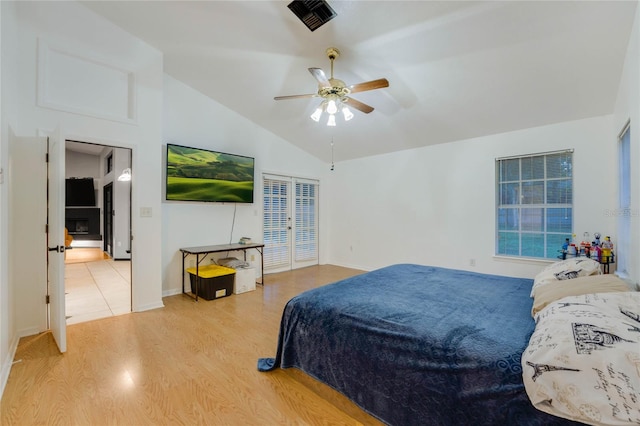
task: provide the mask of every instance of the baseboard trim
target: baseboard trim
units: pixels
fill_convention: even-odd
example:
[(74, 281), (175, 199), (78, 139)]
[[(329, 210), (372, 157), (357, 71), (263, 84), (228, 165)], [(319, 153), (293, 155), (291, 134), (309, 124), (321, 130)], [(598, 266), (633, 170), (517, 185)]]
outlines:
[(0, 371), (0, 399), (2, 396), (5, 388), (8, 381), (8, 379), (14, 360), (20, 338), (16, 335), (15, 335), (9, 347), (8, 355), (5, 360)]
[(134, 307), (133, 312), (141, 312), (155, 309), (164, 308), (164, 304), (160, 301), (161, 302), (144, 305), (138, 307)]
[(182, 293), (182, 290), (178, 288), (179, 289), (172, 289), (164, 291), (163, 290), (162, 297), (167, 297), (177, 295)]
[(372, 271), (373, 269), (369, 267), (365, 267), (361, 265), (351, 264), (352, 263), (333, 262), (329, 262), (325, 264), (328, 264), (347, 268), (360, 270), (365, 271)]

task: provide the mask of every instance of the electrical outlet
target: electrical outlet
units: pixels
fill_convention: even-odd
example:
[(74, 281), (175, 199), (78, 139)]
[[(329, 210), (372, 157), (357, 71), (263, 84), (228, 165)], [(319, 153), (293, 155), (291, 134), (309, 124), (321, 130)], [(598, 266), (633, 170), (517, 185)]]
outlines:
[(471, 267), (475, 267), (476, 265), (476, 259), (472, 258), (471, 258), (469, 262), (469, 263)]

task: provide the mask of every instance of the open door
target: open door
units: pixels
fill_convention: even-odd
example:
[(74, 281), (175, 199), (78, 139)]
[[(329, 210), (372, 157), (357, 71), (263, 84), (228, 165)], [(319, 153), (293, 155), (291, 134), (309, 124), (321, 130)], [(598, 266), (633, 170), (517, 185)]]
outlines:
[(47, 145), (48, 158), (47, 167), (47, 240), (48, 252), (47, 256), (49, 327), (61, 353), (66, 352), (66, 321), (64, 275), (64, 261), (65, 241), (64, 237), (65, 201), (65, 143), (60, 138), (59, 129), (48, 136)]

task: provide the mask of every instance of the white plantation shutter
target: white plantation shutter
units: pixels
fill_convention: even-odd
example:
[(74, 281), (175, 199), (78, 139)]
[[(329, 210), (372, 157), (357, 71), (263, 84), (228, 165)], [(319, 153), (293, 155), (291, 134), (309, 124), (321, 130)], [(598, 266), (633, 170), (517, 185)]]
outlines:
[(289, 239), (290, 215), (289, 198), (291, 181), (286, 179), (266, 176), (263, 179), (263, 219), (264, 253), (264, 269), (273, 269), (285, 266), (290, 265), (290, 248)]
[(318, 185), (317, 181), (306, 181), (296, 180), (295, 213), (295, 262), (313, 261), (318, 259), (317, 221), (318, 203), (317, 199)]
[(275, 272), (309, 266), (318, 264), (318, 236), (319, 182), (315, 180), (269, 175), (264, 174), (263, 179), (263, 240), (265, 245), (264, 250), (264, 269)]

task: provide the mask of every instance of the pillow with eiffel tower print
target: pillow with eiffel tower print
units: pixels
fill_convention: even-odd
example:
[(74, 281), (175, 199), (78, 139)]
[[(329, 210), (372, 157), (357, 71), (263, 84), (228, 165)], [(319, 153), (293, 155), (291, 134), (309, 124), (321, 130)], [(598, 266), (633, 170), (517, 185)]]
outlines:
[(640, 292), (599, 293), (565, 297), (550, 304), (538, 314), (535, 329), (522, 356), (523, 379), (526, 391), (532, 404), (538, 409), (556, 416), (592, 425), (636, 425), (640, 423)]

